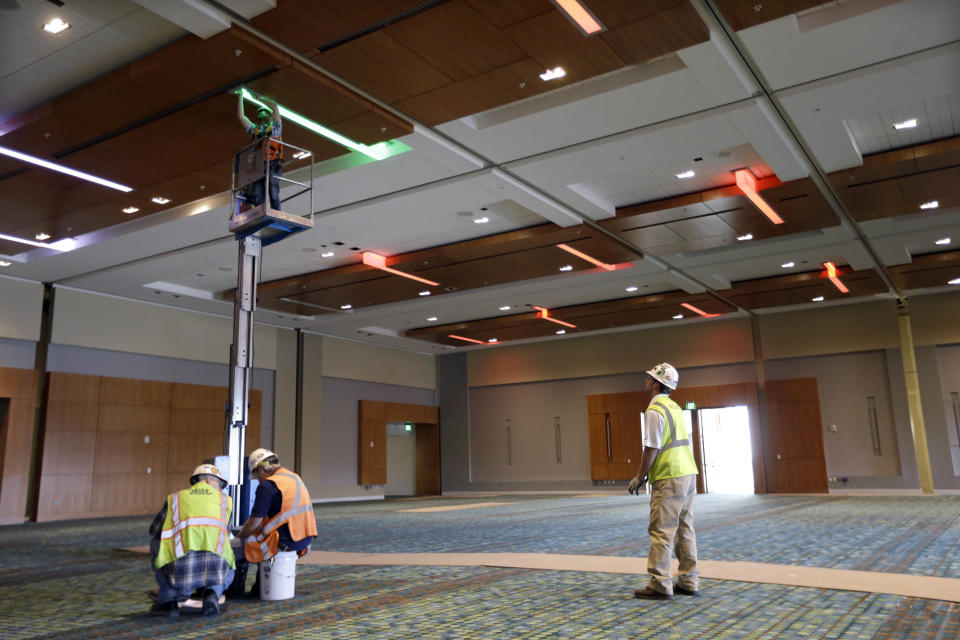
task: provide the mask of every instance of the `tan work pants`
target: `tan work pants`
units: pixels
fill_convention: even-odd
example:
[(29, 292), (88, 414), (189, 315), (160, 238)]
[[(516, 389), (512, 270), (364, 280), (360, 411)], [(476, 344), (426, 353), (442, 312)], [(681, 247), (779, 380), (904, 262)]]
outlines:
[(648, 558), (649, 587), (660, 593), (673, 594), (673, 585), (671, 577), (671, 557), (675, 547), (679, 564), (677, 585), (688, 590), (698, 590), (697, 554), (693, 512), (693, 498), (696, 492), (696, 474), (657, 481), (653, 483), (650, 504), (650, 515), (648, 531), (652, 540)]

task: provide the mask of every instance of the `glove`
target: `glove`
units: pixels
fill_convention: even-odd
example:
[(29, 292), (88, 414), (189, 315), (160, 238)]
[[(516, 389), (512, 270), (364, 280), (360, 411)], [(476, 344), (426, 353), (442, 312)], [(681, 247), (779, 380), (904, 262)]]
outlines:
[(642, 478), (635, 476), (630, 482), (628, 486), (628, 492), (631, 494), (640, 495), (641, 491), (646, 483), (646, 477)]

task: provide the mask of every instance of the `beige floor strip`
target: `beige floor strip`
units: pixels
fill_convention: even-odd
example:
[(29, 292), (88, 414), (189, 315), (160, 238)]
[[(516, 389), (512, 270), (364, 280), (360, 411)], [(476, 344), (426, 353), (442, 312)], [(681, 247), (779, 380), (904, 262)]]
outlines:
[[(746, 562), (732, 562), (701, 560), (699, 564), (701, 577), (716, 579), (887, 594), (956, 602), (960, 602), (960, 579), (900, 574)], [(362, 553), (322, 551), (313, 551), (297, 562), (308, 565), (431, 566), (475, 566), (578, 571), (646, 575), (646, 558), (633, 557), (521, 553)], [(148, 546), (123, 548), (125, 550), (140, 553), (148, 553)], [(676, 560), (672, 571), (677, 572)]]
[(418, 512), (422, 513), (433, 512), (442, 512), (481, 508), (505, 505), (511, 503), (497, 502), (483, 502), (479, 503), (473, 503), (461, 505), (454, 505), (419, 508), (415, 508), (395, 510), (397, 512)]

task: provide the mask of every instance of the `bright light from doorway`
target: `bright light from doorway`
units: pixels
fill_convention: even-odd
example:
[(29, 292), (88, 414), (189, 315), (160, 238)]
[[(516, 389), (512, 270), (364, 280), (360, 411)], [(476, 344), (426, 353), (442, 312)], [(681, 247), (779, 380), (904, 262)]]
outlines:
[(708, 493), (745, 494), (754, 494), (752, 450), (750, 431), (749, 415), (746, 405), (712, 409), (701, 409), (699, 415), (703, 462), (704, 481)]

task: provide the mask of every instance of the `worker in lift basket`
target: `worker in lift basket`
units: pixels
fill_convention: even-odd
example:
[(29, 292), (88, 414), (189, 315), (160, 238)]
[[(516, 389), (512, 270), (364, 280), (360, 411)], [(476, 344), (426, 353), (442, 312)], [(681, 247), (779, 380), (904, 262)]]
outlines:
[(223, 601), (223, 591), (234, 581), (235, 561), (229, 538), (228, 524), (232, 508), (231, 498), (222, 492), (228, 482), (216, 466), (209, 464), (200, 464), (189, 478), (191, 487), (168, 495), (163, 507), (156, 515), (149, 530), (152, 536), (151, 551), (156, 580), (159, 586), (157, 600), (150, 610), (151, 615), (179, 616), (180, 603), (186, 600), (197, 590), (202, 590), (202, 614), (207, 615), (218, 615)]
[[(310, 496), (300, 477), (293, 472), (281, 466), (277, 454), (267, 449), (260, 448), (251, 453), (248, 463), (251, 475), (259, 481), (251, 513), (236, 536), (241, 540), (245, 539), (244, 554), (246, 562), (258, 563), (271, 558), (281, 551), (294, 551), (301, 558), (309, 552), (312, 541), (317, 535), (316, 520)], [(260, 597), (259, 573), (250, 593), (250, 597)]]
[[(281, 210), (281, 204), (279, 190), (279, 178), (282, 174), (283, 155), (282, 134), (282, 120), (279, 107), (274, 101), (269, 108), (262, 105), (257, 108), (257, 124), (252, 122), (244, 115), (244, 98), (242, 90), (238, 96), (237, 116), (245, 130), (253, 139), (266, 139), (266, 149), (270, 175), (269, 182), (270, 207), (276, 210)], [(264, 180), (258, 180), (248, 186), (245, 195), (248, 205), (257, 206), (264, 202)]]

